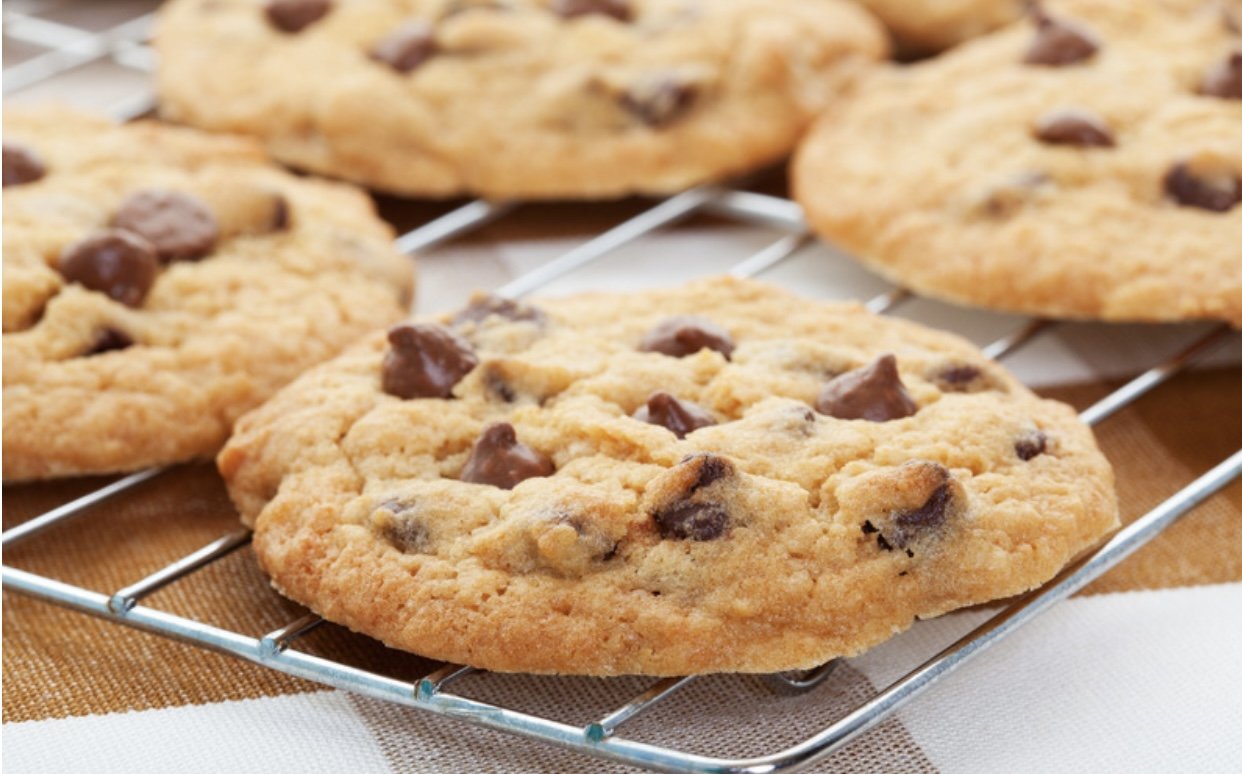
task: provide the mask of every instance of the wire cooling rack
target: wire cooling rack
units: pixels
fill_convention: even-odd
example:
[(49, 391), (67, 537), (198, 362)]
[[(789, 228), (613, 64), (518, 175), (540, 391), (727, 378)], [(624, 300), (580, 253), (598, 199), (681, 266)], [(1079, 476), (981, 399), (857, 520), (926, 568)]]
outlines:
[[(453, 693), (451, 683), (478, 670), (449, 663), (413, 682), (338, 663), (295, 648), (297, 641), (324, 622), (311, 613), (260, 636), (228, 630), (141, 604), (146, 597), (234, 552), (250, 541), (249, 531), (238, 529), (113, 593), (101, 593), (4, 565), (2, 587), (80, 612), (257, 663), (280, 672), (488, 728), (513, 733), (597, 757), (663, 771), (748, 772), (794, 771), (814, 764), (880, 723), (897, 709), (1055, 604), (1089, 584), (1242, 474), (1241, 448), (1068, 568), (1042, 588), (1025, 595), (867, 701), (796, 745), (743, 758), (713, 758), (625, 737), (622, 726), (701, 676), (655, 680), (646, 690), (587, 724), (577, 726)], [(500, 287), (494, 292), (514, 299), (529, 294), (651, 234), (698, 213), (778, 229), (784, 235), (728, 270), (734, 276), (749, 277), (765, 273), (800, 251), (810, 240), (798, 206), (787, 199), (735, 188), (702, 186), (666, 199)], [(144, 0), (107, 4), (122, 20), (88, 30), (55, 18), (58, 2), (19, 0), (5, 4), (5, 44), (35, 48), (35, 53), (3, 71), (3, 88), (6, 96), (91, 63), (106, 61), (141, 74), (149, 71), (155, 60), (145, 42), (151, 14), (133, 15), (151, 5)], [(1081, 418), (1091, 426), (1103, 421), (1201, 359), (1236, 333), (1224, 325), (1189, 339), (1176, 354), (1156, 364), (1082, 412)], [(517, 209), (517, 205), (473, 200), (401, 235), (396, 244), (405, 253), (425, 252), (477, 230)], [(129, 475), (3, 532), (2, 543), (6, 549), (95, 508), (119, 493), (140, 488), (165, 470), (153, 468)], [(997, 360), (1008, 357), (1050, 329), (1053, 322), (1037, 319), (1025, 322), (983, 348), (986, 355)], [(783, 692), (808, 691), (830, 678), (836, 661), (806, 672), (766, 676), (772, 687)], [(150, 112), (154, 100), (143, 80), (137, 90), (107, 99), (107, 111), (126, 120)], [(865, 304), (875, 313), (887, 313), (913, 298), (907, 290), (893, 287)]]

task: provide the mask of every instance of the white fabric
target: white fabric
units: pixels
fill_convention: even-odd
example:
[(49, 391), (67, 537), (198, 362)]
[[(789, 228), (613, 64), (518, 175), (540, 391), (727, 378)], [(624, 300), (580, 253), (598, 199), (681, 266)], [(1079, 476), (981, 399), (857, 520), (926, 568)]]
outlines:
[[(1242, 617), (1242, 583), (1095, 596), (1066, 601), (936, 686), (900, 713), (901, 723), (935, 767), (946, 774), (1009, 772), (1082, 772), (1086, 774), (1236, 773), (1242, 763)], [(105, 774), (220, 772), (384, 772), (409, 770), (394, 761), (412, 762), (418, 771), (517, 770), (516, 760), (531, 760), (523, 742), (412, 711), (391, 709), (333, 692), (319, 693), (103, 716), (4, 725), (5, 772), (98, 772)], [(852, 669), (882, 687), (988, 616), (973, 610), (918, 624), (915, 629), (850, 662)], [(592, 760), (543, 747), (538, 751), (550, 764), (539, 771), (599, 770)], [(650, 724), (657, 736), (690, 734), (688, 710), (670, 706), (661, 722)], [(891, 759), (886, 771), (914, 771), (921, 764)], [(811, 696), (830, 703), (836, 689), (829, 683)], [(522, 679), (482, 675), (478, 681)], [(711, 707), (727, 717), (731, 707)]]

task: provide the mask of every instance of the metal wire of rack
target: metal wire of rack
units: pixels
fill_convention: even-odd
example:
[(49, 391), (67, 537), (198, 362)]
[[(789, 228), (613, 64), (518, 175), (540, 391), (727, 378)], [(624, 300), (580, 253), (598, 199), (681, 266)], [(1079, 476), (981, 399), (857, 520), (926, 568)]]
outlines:
[[(479, 670), (449, 663), (411, 683), (337, 662), (292, 647), (325, 621), (310, 613), (257, 638), (143, 605), (144, 598), (247, 545), (250, 532), (239, 528), (110, 595), (3, 565), (3, 588), (110, 621), (250, 661), (293, 676), (481, 726), (531, 738), (596, 757), (662, 771), (749, 772), (795, 771), (816, 763), (882, 722), (893, 712), (996, 643), (1114, 567), (1191, 510), (1242, 475), (1241, 448), (1038, 589), (1017, 600), (855, 709), (793, 746), (744, 758), (713, 758), (621, 736), (621, 727), (699, 677), (665, 678), (592, 722), (580, 726), (462, 696), (447, 690), (454, 681)], [(668, 198), (494, 291), (510, 298), (522, 297), (638, 239), (692, 215), (708, 214), (744, 223), (775, 227), (788, 233), (731, 268), (728, 273), (747, 278), (769, 270), (799, 252), (810, 239), (798, 205), (783, 198), (718, 186), (702, 186)], [(151, 70), (155, 57), (143, 42), (151, 21), (149, 13), (96, 33), (41, 18), (26, 10), (39, 4), (25, 1), (5, 8), (4, 36), (45, 50), (3, 72), (5, 96), (102, 58), (144, 73)], [(1081, 413), (1084, 422), (1095, 426), (1169, 380), (1237, 333), (1223, 324), (1185, 344), (1179, 352), (1137, 376)], [(509, 214), (518, 205), (478, 200), (461, 206), (398, 237), (396, 247), (404, 253), (425, 252)], [(165, 469), (155, 468), (136, 472), (3, 532), (0, 542), (5, 549), (36, 536), (160, 475)], [(1000, 361), (1053, 327), (1053, 322), (1035, 318), (982, 348), (987, 356)], [(784, 692), (808, 691), (831, 677), (835, 661), (804, 673), (766, 676), (770, 684)], [(120, 99), (108, 112), (124, 121), (150, 112), (155, 100), (149, 91)], [(865, 303), (872, 312), (885, 313), (912, 298), (910, 291), (895, 287)]]

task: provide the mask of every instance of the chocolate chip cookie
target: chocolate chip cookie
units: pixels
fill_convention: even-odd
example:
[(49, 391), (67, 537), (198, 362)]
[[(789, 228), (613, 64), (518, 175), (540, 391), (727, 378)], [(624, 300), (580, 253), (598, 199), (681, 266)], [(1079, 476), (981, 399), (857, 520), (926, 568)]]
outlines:
[(1027, 20), (926, 63), (877, 76), (812, 131), (793, 164), (794, 190), (815, 229), (894, 281), (931, 296), (998, 309), (1061, 317), (1162, 321), (1208, 318), (1242, 324), (1242, 43), (1238, 2), (1066, 0), (1046, 3)]
[(861, 4), (875, 14), (889, 30), (900, 52), (909, 56), (934, 54), (1000, 27), (1018, 18), (1029, 3), (1025, 0), (858, 0)]
[(763, 0), (176, 0), (164, 8), (156, 35), (162, 115), (177, 121), (261, 137), (274, 156), (291, 165), (404, 195), (444, 197), (467, 193), (499, 198), (597, 198), (639, 193), (668, 193), (763, 166), (787, 155), (811, 118), (886, 50), (884, 31), (866, 12), (843, 0), (773, 3)]
[(309, 366), (330, 357), (365, 332), (394, 322), (405, 314), (412, 285), (411, 261), (392, 250), (390, 229), (376, 217), (368, 197), (345, 186), (297, 178), (271, 166), (252, 142), (150, 124), (118, 126), (93, 116), (57, 109), (6, 111), (4, 128), (3, 377), (3, 473), (6, 481), (122, 471), (214, 455), (237, 418)]
[(1043, 582), (1118, 523), (1110, 467), (1070, 408), (1037, 398), (965, 341), (903, 321), (872, 316), (859, 306), (819, 304), (749, 280), (713, 279), (674, 289), (626, 295), (593, 294), (528, 304), (481, 296), (456, 316), (399, 324), (302, 377), (243, 420), (217, 462), (245, 522), (255, 528), (254, 549), (277, 589), (330, 619), (425, 656), (497, 670), (605, 675), (775, 671), (809, 666), (872, 646), (924, 617), (1023, 591)]

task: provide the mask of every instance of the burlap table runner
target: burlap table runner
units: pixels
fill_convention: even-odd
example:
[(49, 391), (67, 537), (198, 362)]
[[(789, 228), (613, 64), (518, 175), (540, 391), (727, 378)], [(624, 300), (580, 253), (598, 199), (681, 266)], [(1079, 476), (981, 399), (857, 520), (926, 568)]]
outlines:
[[(205, 703), (321, 690), (318, 685), (6, 593), (3, 611), (3, 718), (5, 723)], [(105, 592), (113, 591), (236, 527), (236, 518), (217, 476), (208, 464), (177, 469), (67, 524), (5, 552), (5, 563)], [(1099, 441), (1116, 468), (1124, 522), (1135, 519), (1242, 445), (1242, 368), (1187, 373), (1097, 427)], [(1090, 587), (1086, 594), (1242, 581), (1242, 486), (1235, 484), (1167, 531), (1152, 544)], [(269, 590), (248, 549), (243, 550), (151, 597), (152, 605), (257, 636), (289, 622), (303, 612)], [(716, 739), (703, 750), (717, 754), (745, 754), (795, 742), (815, 729), (827, 704), (844, 708), (875, 692), (871, 684), (846, 668), (822, 691), (805, 698), (772, 697), (755, 688), (753, 678), (733, 678), (693, 689), (684, 701), (706, 703), (747, 729), (746, 713), (778, 711), (796, 719), (764, 737)], [(476, 695), (556, 716), (550, 707), (584, 712), (604, 710), (643, 684), (637, 681), (560, 680), (550, 696), (546, 682), (492, 675)], [(398, 677), (415, 678), (434, 665), (328, 625), (297, 646)], [(931, 768), (894, 720), (884, 733), (874, 733), (840, 754), (852, 765), (904, 762), (903, 770)], [(4, 506), (5, 529), (98, 484), (98, 480), (6, 487)], [(410, 732), (413, 712), (357, 699), (359, 712), (377, 727)], [(1108, 392), (1114, 383), (1043, 390), (1081, 409)], [(453, 737), (463, 730), (453, 721), (418, 718), (420, 733)], [(393, 765), (412, 764), (404, 744), (382, 744)], [(463, 760), (476, 760), (468, 739), (448, 739), (448, 749), (462, 748)], [(549, 750), (535, 753), (555, 761), (565, 754)], [(745, 705), (729, 704), (740, 692), (746, 694)]]

